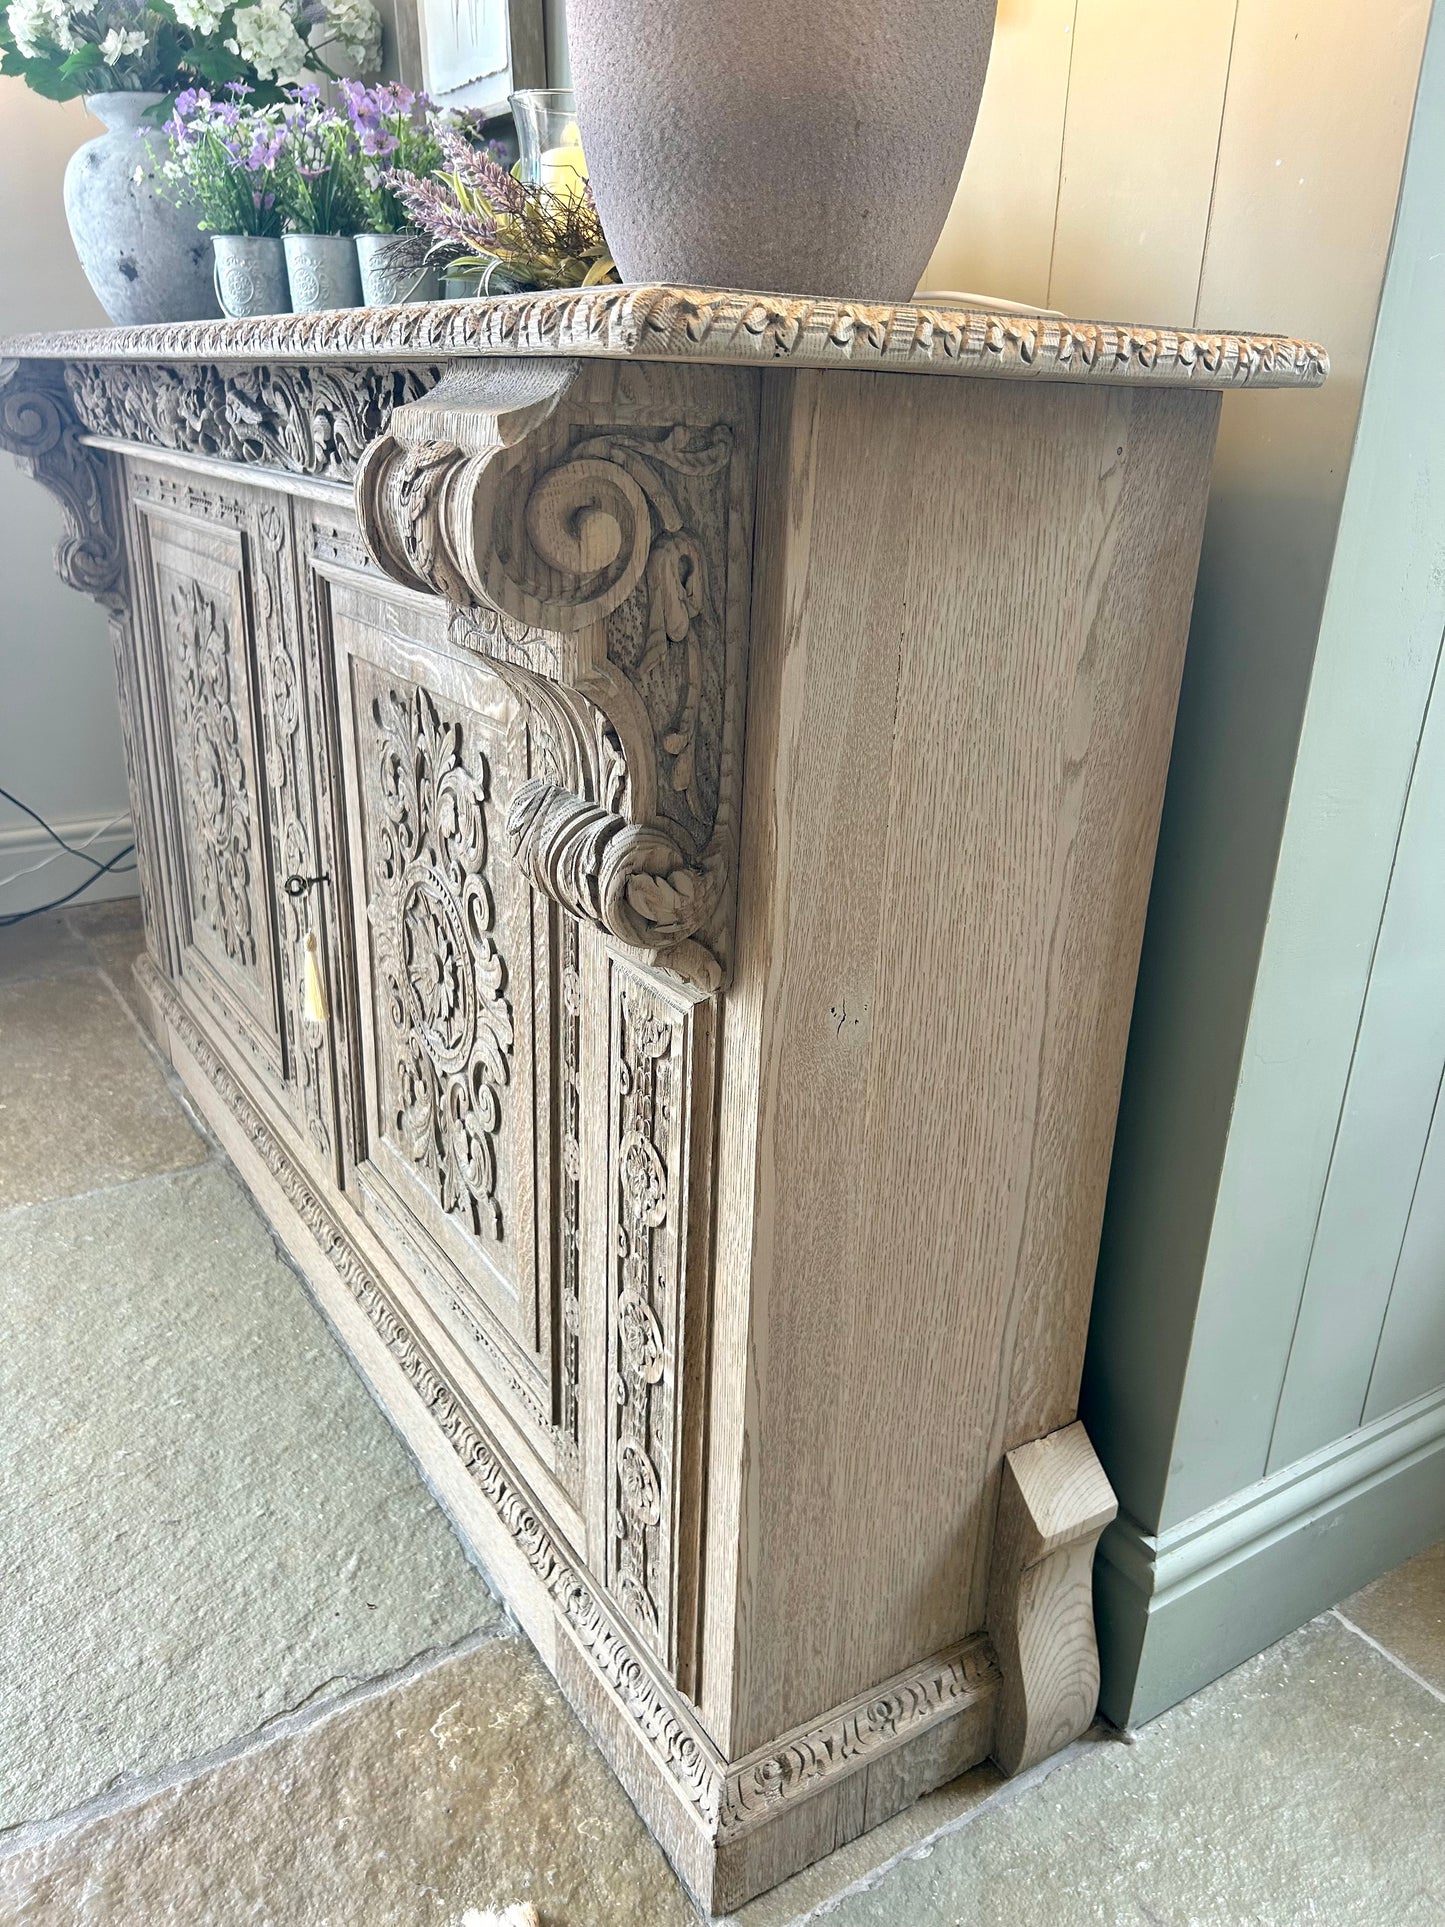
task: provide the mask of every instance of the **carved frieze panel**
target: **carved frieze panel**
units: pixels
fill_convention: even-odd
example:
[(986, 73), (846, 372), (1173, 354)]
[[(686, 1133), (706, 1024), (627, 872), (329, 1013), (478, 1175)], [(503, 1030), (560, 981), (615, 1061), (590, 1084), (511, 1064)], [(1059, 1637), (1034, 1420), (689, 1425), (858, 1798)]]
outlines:
[(609, 1233), (607, 1509), (606, 1583), (610, 1594), (633, 1628), (686, 1688), (691, 1676), (699, 1500), (696, 1484), (703, 1329), (708, 1263), (708, 1162), (711, 1122), (711, 1003), (673, 994), (662, 981), (613, 962), (609, 975)]
[(270, 466), (301, 475), (349, 480), (366, 444), (385, 430), (394, 409), (425, 394), (439, 378), (439, 369), (423, 367), (262, 365), (220, 368), (206, 363), (121, 365), (83, 361), (66, 364), (64, 377), (76, 419), (92, 433), (140, 445), (248, 464)]

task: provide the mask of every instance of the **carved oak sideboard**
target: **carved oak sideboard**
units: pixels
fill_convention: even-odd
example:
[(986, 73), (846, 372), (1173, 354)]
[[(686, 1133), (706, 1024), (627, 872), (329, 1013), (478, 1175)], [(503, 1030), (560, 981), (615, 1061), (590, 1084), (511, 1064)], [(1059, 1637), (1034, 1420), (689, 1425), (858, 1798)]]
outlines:
[(1011, 1773), (1077, 1735), (1094, 1712), (1091, 1554), (1115, 1501), (1074, 1414), (1106, 1176), (1221, 389), (1318, 384), (1326, 357), (1304, 342), (670, 289), (603, 289), (570, 295), (27, 339), (0, 366), (0, 438), (64, 506), (60, 573), (111, 611), (148, 943), (139, 971), (160, 1041), (451, 1511), (695, 1895), (731, 1907), (990, 1754)]

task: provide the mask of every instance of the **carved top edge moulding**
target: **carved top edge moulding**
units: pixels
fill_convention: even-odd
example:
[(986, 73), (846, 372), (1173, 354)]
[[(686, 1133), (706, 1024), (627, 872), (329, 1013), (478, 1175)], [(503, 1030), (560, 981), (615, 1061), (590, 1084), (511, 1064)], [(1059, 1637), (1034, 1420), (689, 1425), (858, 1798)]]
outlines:
[(1320, 386), (1328, 373), (1328, 356), (1318, 344), (1272, 335), (1209, 333), (967, 308), (875, 305), (839, 300), (660, 286), (606, 288), (217, 322), (196, 322), (31, 335), (0, 343), (0, 356), (140, 362), (196, 358), (219, 362), (417, 360), (503, 354), (837, 367), (962, 376), (1220, 388)]

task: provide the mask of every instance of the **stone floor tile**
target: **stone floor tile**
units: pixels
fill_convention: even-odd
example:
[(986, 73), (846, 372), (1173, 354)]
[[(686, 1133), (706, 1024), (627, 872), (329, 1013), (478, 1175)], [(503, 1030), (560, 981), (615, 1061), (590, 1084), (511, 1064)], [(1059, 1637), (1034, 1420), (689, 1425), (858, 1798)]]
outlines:
[(0, 985), (49, 976), (62, 971), (87, 968), (92, 960), (83, 938), (65, 922), (61, 912), (50, 912), (0, 929)]
[(63, 913), (65, 920), (81, 936), (88, 939), (105, 938), (124, 932), (140, 933), (143, 929), (140, 899), (135, 895), (98, 902), (79, 901), (67, 907)]
[(1445, 1707), (1332, 1617), (1315, 1622), (1139, 1731), (1135, 1742), (1097, 1745), (1034, 1785), (1007, 1791), (960, 1828), (825, 1913), (826, 1927), (1162, 1927), (1436, 1927), (1445, 1917), (1445, 1829), (1440, 1825), (1445, 1772)]
[(525, 1641), (501, 1635), (383, 1694), (333, 1713), (309, 1729), (217, 1767), (196, 1781), (0, 1862), (0, 1918), (16, 1927), (240, 1927), (459, 1927), (466, 1913), (531, 1899), (545, 1927), (697, 1927), (697, 1918), (628, 1800)]
[(89, 946), (97, 962), (148, 1035), (151, 1027), (151, 1013), (134, 975), (134, 964), (146, 949), (143, 930), (137, 925), (133, 929), (122, 928), (94, 934), (89, 938)]
[(1441, 1542), (1344, 1601), (1339, 1610), (1344, 1616), (1399, 1657), (1402, 1661), (1434, 1686), (1445, 1692), (1445, 1542)]
[(84, 1801), (114, 1784), (205, 1753), (302, 1704), (377, 1676), (496, 1620), (499, 1612), (387, 1423), (352, 1370), (233, 1174), (217, 1164), (0, 1215), (0, 1714), (0, 1827), (40, 1818)]
[(124, 1179), (199, 1164), (209, 1153), (101, 973), (94, 968), (0, 987), (0, 1209), (89, 1191)]

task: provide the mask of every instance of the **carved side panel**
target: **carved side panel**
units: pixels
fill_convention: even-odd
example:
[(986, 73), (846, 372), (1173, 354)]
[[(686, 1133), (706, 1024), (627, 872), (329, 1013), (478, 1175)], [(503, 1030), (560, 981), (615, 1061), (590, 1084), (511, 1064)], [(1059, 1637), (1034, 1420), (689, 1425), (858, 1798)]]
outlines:
[(606, 1492), (607, 1531), (605, 1583), (626, 1618), (686, 1691), (691, 1689), (695, 1661), (700, 1449), (700, 1390), (703, 1382), (710, 1223), (713, 1005), (614, 961), (609, 971), (609, 1132), (610, 1281), (607, 1324), (609, 1395)]

